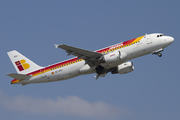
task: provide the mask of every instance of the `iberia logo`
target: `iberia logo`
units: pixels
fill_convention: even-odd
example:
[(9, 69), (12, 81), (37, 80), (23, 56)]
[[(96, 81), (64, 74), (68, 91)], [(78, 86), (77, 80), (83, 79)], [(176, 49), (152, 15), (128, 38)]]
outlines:
[(22, 60), (18, 61), (15, 62), (16, 66), (18, 67), (19, 71), (22, 71), (27, 69), (31, 66), (27, 63), (26, 62), (23, 58)]

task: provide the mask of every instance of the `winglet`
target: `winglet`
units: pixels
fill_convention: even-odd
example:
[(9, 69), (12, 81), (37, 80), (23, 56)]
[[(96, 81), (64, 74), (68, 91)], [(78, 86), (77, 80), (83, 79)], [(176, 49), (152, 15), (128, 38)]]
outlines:
[(54, 43), (55, 48), (58, 48), (59, 45), (55, 44)]

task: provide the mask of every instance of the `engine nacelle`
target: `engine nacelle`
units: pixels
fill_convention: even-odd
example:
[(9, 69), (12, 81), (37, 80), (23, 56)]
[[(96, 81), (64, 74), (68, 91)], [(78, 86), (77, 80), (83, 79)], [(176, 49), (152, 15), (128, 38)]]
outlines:
[(124, 63), (120, 65), (119, 64), (115, 70), (110, 73), (114, 74), (118, 73), (121, 74), (125, 74), (133, 71), (134, 69), (133, 63), (131, 62), (128, 62)]
[(108, 53), (109, 54), (104, 55), (103, 59), (104, 63), (112, 63), (117, 62), (121, 60), (124, 60), (127, 56), (127, 54), (123, 52), (117, 51), (116, 49), (116, 51)]

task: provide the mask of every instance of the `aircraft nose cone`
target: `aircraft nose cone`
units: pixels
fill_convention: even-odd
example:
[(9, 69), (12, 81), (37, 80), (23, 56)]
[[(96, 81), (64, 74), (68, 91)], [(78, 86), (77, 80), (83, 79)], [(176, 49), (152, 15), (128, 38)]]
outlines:
[(174, 42), (174, 38), (170, 36), (168, 36), (166, 40), (166, 43), (169, 45), (173, 43)]
[(163, 42), (161, 44), (165, 47), (166, 47), (172, 44), (174, 40), (174, 38), (170, 36), (165, 36)]
[(174, 42), (174, 38), (173, 37), (169, 37), (168, 42), (169, 40), (170, 44)]

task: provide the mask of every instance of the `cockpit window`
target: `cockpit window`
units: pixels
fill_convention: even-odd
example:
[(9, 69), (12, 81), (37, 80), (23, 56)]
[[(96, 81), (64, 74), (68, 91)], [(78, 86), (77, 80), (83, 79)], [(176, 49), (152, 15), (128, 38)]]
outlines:
[(157, 37), (161, 37), (165, 35), (161, 34), (159, 35), (157, 35)]

